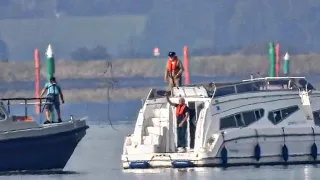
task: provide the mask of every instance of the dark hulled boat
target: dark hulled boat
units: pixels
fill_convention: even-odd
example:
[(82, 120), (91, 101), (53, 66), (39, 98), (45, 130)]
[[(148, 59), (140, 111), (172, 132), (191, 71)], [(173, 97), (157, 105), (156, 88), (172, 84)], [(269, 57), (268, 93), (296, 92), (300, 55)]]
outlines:
[[(39, 99), (40, 98), (10, 98), (8, 99), (1, 99), (0, 108), (0, 157), (1, 161), (0, 166), (0, 172), (15, 171), (20, 171), (63, 170), (68, 161), (72, 155), (78, 144), (86, 134), (86, 130), (90, 127), (86, 123), (86, 119), (70, 119), (61, 123), (43, 124), (39, 124), (32, 118), (27, 115), (27, 109), (24, 116), (15, 116), (10, 114), (10, 101), (19, 101), (23, 100), (26, 108), (28, 104), (27, 101)], [(7, 108), (4, 104), (3, 101), (7, 101)]]

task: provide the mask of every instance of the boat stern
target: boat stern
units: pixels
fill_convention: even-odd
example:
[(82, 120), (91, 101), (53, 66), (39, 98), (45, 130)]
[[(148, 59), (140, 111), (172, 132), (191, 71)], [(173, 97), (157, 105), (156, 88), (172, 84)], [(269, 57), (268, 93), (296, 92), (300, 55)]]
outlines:
[(129, 154), (123, 154), (121, 158), (122, 162), (123, 169), (136, 169), (159, 168), (181, 168), (200, 167), (207, 163), (208, 153), (204, 151), (198, 151), (188, 150), (187, 152), (181, 153), (175, 153), (177, 152), (169, 153), (147, 153), (133, 154), (127, 155)]

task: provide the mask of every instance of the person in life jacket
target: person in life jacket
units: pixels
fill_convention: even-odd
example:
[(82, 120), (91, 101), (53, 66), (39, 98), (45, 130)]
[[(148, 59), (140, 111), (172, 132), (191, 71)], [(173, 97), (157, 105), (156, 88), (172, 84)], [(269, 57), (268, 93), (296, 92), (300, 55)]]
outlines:
[(169, 86), (170, 90), (174, 87), (178, 87), (181, 86), (182, 82), (182, 74), (184, 71), (183, 63), (178, 59), (175, 52), (169, 52), (168, 54), (169, 58), (165, 69), (164, 78), (164, 82), (167, 83), (169, 82)]
[(181, 97), (180, 99), (179, 97), (179, 104), (173, 103), (169, 98), (169, 93), (166, 93), (166, 98), (170, 105), (175, 107), (176, 109), (177, 130), (177, 142), (178, 152), (185, 152), (186, 150), (187, 142), (186, 144), (186, 139), (187, 125), (187, 121), (189, 117), (189, 108), (185, 103), (185, 99)]
[(58, 123), (62, 123), (61, 116), (60, 106), (59, 95), (63, 104), (64, 102), (64, 100), (61, 88), (57, 83), (55, 77), (51, 77), (49, 82), (46, 83), (45, 86), (42, 91), (40, 97), (42, 97), (46, 91), (47, 93), (47, 97), (50, 98), (45, 101), (51, 104), (45, 104), (46, 108), (46, 118), (47, 120), (43, 123), (45, 124), (52, 123), (50, 120), (50, 112), (54, 113), (53, 110), (53, 106), (55, 107), (58, 117)]

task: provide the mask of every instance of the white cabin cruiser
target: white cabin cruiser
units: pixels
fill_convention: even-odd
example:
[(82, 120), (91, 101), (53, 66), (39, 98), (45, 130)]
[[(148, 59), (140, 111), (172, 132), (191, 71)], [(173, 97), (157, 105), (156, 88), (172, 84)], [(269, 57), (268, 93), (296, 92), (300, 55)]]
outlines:
[(186, 167), (209, 166), (266, 165), (289, 164), (308, 164), (319, 163), (317, 146), (320, 145), (320, 91), (316, 90), (304, 77), (267, 77), (263, 78), (256, 78), (230, 83), (214, 83), (176, 87), (172, 90), (170, 100), (177, 103), (179, 98), (184, 96), (186, 104), (191, 108), (188, 124), (187, 138), (188, 142), (187, 153), (177, 153), (177, 142), (175, 108), (170, 106), (165, 97), (154, 88), (150, 91), (139, 113), (135, 126), (134, 133), (125, 138), (122, 157), (123, 169), (136, 168), (175, 167), (180, 168)]

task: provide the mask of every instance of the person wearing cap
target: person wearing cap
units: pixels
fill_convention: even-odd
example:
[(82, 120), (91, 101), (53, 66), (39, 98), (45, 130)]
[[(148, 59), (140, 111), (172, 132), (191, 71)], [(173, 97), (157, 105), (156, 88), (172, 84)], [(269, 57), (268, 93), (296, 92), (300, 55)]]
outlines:
[(55, 77), (51, 77), (49, 82), (46, 83), (45, 86), (42, 91), (40, 97), (42, 97), (46, 91), (48, 99), (47, 100), (48, 104), (46, 104), (46, 118), (47, 120), (43, 123), (45, 124), (52, 123), (50, 120), (50, 115), (51, 111), (53, 114), (53, 105), (56, 110), (58, 117), (58, 123), (62, 123), (61, 116), (60, 106), (59, 95), (63, 104), (64, 102), (64, 100), (61, 88), (57, 83)]
[(169, 52), (168, 54), (169, 58), (165, 69), (164, 78), (164, 82), (167, 83), (169, 82), (169, 86), (170, 90), (174, 87), (178, 87), (181, 86), (182, 82), (182, 74), (184, 70), (183, 64), (177, 57), (175, 52)]

